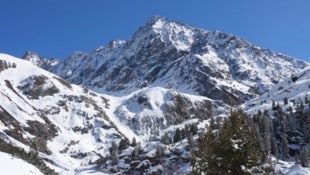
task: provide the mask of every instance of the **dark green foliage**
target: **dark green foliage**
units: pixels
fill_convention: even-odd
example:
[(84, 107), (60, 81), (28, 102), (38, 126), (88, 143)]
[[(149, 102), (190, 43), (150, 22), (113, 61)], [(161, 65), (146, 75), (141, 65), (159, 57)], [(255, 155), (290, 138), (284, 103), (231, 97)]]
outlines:
[(48, 167), (45, 163), (43, 159), (38, 156), (38, 151), (33, 149), (29, 152), (26, 152), (24, 149), (13, 146), (9, 144), (0, 138), (0, 151), (3, 152), (10, 154), (16, 157), (20, 158), (25, 161), (33, 165), (39, 169), (43, 174), (54, 175), (58, 174), (53, 170)]
[(192, 135), (196, 135), (198, 132), (198, 126), (197, 125), (199, 124), (194, 124), (196, 123), (190, 125), (190, 132)]
[[(41, 75), (39, 76), (31, 76), (26, 79), (22, 81), (20, 86), (17, 87), (21, 90), (22, 90), (23, 94), (27, 96), (30, 99), (39, 99), (39, 97), (49, 96), (53, 96), (55, 94), (59, 92), (59, 90), (52, 82), (48, 82), (48, 77), (44, 76), (45, 75)], [(49, 83), (50, 85), (46, 87), (43, 86), (46, 84)]]
[(213, 130), (218, 129), (217, 126), (216, 122), (214, 117), (211, 117), (210, 120), (210, 128)]
[(161, 142), (164, 144), (168, 145), (172, 143), (172, 139), (169, 137), (168, 133), (164, 133), (164, 134), (161, 139)]
[(276, 138), (272, 138), (271, 143), (271, 154), (275, 156), (277, 158), (279, 158), (279, 148), (278, 147)]
[(16, 63), (12, 63), (11, 65), (11, 63), (4, 60), (0, 60), (0, 72), (5, 70), (11, 68), (11, 67), (16, 68)]
[(118, 157), (119, 155), (117, 147), (118, 149), (118, 145), (114, 142), (113, 141), (110, 149), (110, 153), (111, 163), (113, 165), (117, 165), (119, 161), (119, 157)]
[(194, 147), (194, 142), (192, 133), (188, 133), (187, 135), (187, 139), (188, 145), (189, 150), (192, 150)]
[(131, 159), (134, 160), (139, 160), (140, 156), (141, 153), (142, 155), (143, 151), (141, 147), (141, 144), (139, 143), (137, 143), (136, 147), (135, 145), (133, 152), (132, 150)]
[(3, 63), (4, 67), (4, 69), (8, 69), (9, 67), (7, 62), (5, 61), (3, 61), (4, 65)]
[(268, 157), (271, 153), (273, 148), (272, 147), (274, 146), (275, 149), (277, 149), (277, 145), (273, 145), (271, 145), (275, 143), (276, 144), (276, 142), (274, 142), (275, 137), (274, 134), (274, 130), (271, 119), (266, 111), (263, 114), (262, 112), (258, 111), (257, 115), (254, 115), (253, 117), (253, 121), (256, 134), (258, 139), (260, 143), (260, 149), (261, 149), (263, 154), (262, 159), (263, 161), (267, 161)]
[[(181, 128), (177, 128), (174, 135), (173, 140), (174, 143), (178, 142), (186, 138), (190, 135), (192, 136), (198, 134), (198, 130), (197, 123), (194, 123), (190, 124), (186, 124), (184, 128), (180, 129)], [(167, 133), (165, 133), (162, 137), (162, 141), (164, 144), (168, 144), (171, 143), (171, 140)]]
[(193, 153), (196, 157), (193, 167), (194, 167), (193, 171), (195, 174), (199, 174), (203, 173), (208, 174), (236, 174), (241, 175), (246, 174), (250, 174), (251, 170), (250, 169), (259, 165), (262, 156), (262, 152), (260, 149), (260, 144), (253, 126), (253, 123), (248, 116), (247, 116), (241, 111), (234, 111), (236, 112), (231, 112), (231, 116), (227, 119), (219, 129), (218, 133), (213, 133), (210, 128), (206, 134), (199, 138), (198, 143), (198, 151)]
[(181, 130), (178, 128), (177, 128), (174, 135), (173, 139), (174, 143), (179, 142), (181, 139)]
[(300, 164), (304, 167), (310, 167), (310, 148), (308, 147), (304, 147), (301, 149), (300, 158)]
[(0, 72), (4, 70), (4, 67), (3, 62), (4, 61), (0, 60)]
[(292, 81), (295, 82), (299, 79), (298, 78), (296, 75), (292, 74), (291, 77)]
[(281, 141), (281, 151), (282, 157), (284, 160), (288, 160), (289, 156), (290, 158), (289, 151), (289, 145), (288, 141), (285, 136), (282, 136)]
[(217, 147), (219, 144), (216, 139), (215, 135), (213, 134), (211, 129), (209, 128), (208, 132), (205, 134), (199, 137), (198, 144), (199, 151), (193, 153), (194, 157), (192, 164), (193, 169), (192, 167), (193, 174), (202, 174), (203, 172), (207, 174), (212, 174), (219, 173), (219, 163), (218, 156)]
[(132, 147), (136, 147), (137, 144), (136, 139), (137, 138), (133, 137), (131, 144)]
[(58, 80), (58, 81), (69, 89), (72, 89), (72, 87), (70, 83), (63, 79), (55, 76), (52, 77), (57, 80)]
[(164, 158), (165, 152), (165, 147), (161, 146), (162, 145), (157, 145), (155, 155), (155, 160), (156, 158), (155, 162), (157, 163), (161, 163), (162, 161), (163, 156)]
[(127, 149), (129, 145), (129, 140), (127, 139), (122, 139), (119, 143), (119, 145), (118, 149), (121, 150)]
[(285, 96), (284, 100), (283, 100), (285, 105), (289, 104), (288, 103), (288, 98), (286, 97)]
[[(295, 103), (295, 107), (289, 107), (287, 111), (282, 111), (281, 108), (274, 111), (272, 119), (271, 119), (273, 130), (271, 137), (271, 154), (279, 158), (284, 160), (288, 160), (293, 157), (297, 159), (301, 159), (301, 150), (294, 147), (290, 147), (290, 145), (297, 145), (303, 147), (309, 143), (310, 139), (310, 112), (308, 107), (304, 106), (304, 102), (301, 98), (298, 100), (291, 101)], [(306, 103), (307, 94), (304, 98)]]

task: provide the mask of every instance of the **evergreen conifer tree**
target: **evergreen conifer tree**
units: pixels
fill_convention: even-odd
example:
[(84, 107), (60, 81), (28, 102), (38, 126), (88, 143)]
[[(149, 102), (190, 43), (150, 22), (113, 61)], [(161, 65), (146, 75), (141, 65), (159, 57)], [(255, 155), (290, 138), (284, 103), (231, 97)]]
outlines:
[(167, 145), (171, 143), (172, 142), (170, 137), (169, 136), (167, 132), (166, 131), (162, 137), (161, 142), (162, 140), (162, 143)]
[(282, 136), (281, 141), (281, 151), (282, 157), (285, 161), (286, 160), (290, 157), (289, 154), (289, 144), (285, 136)]
[(179, 142), (181, 139), (181, 130), (178, 128), (177, 128), (174, 135), (173, 139), (174, 143)]
[(230, 116), (223, 124), (215, 136), (210, 128), (207, 133), (198, 139), (198, 150), (195, 155), (196, 157), (196, 161), (193, 165), (193, 173), (199, 174), (203, 173), (208, 174), (237, 174), (241, 175), (246, 174), (250, 174), (252, 168), (260, 164), (260, 160), (262, 155), (262, 151), (260, 149), (259, 141), (257, 138), (254, 128), (251, 123), (249, 117), (241, 111), (233, 111)]
[(136, 138), (134, 136), (131, 143), (131, 146), (135, 147), (137, 145)]
[(129, 144), (129, 140), (126, 138), (124, 139), (123, 139), (119, 142), (119, 146), (118, 149), (121, 150), (127, 149)]
[(300, 157), (300, 162), (303, 167), (310, 167), (310, 153), (309, 149), (308, 149), (305, 147), (304, 146), (301, 150)]
[(112, 143), (110, 151), (110, 156), (112, 163), (112, 165), (114, 165), (118, 164), (119, 161), (118, 146), (115, 142), (112, 142)]

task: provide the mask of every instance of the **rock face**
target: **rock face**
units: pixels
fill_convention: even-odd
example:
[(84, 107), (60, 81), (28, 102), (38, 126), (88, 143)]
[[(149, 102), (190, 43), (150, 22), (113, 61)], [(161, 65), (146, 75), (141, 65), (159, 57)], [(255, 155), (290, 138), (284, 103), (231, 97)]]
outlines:
[(112, 41), (106, 46), (102, 46), (89, 53), (76, 52), (63, 61), (44, 68), (62, 77), (70, 82), (88, 87), (99, 92), (106, 92), (112, 94), (127, 94), (143, 87), (154, 87), (158, 86), (166, 88), (171, 88), (183, 92), (189, 92), (229, 103), (239, 103), (269, 90), (271, 86), (307, 66), (309, 63), (272, 51), (258, 47), (242, 39), (232, 35), (217, 31), (209, 31), (201, 29), (175, 21), (171, 21), (165, 18), (156, 16), (151, 19), (142, 27), (127, 41)]
[(52, 82), (48, 81), (48, 77), (42, 75), (40, 76), (32, 76), (22, 81), (20, 86), (17, 87), (21, 90), (22, 90), (24, 95), (27, 95), (28, 98), (33, 99), (39, 99), (40, 96), (44, 97), (45, 96), (51, 96), (59, 92), (59, 90)]
[(27, 60), (31, 62), (35, 65), (40, 67), (44, 69), (48, 69), (60, 63), (60, 61), (58, 59), (54, 58), (46, 58), (40, 57), (37, 53), (30, 51), (26, 51), (22, 57), (22, 59), (23, 59)]

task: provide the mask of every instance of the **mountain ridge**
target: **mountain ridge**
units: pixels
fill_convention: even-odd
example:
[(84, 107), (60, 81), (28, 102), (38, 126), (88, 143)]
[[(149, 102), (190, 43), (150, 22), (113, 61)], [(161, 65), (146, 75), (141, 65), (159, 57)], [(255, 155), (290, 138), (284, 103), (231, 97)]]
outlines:
[[(232, 35), (217, 31), (209, 31), (157, 16), (146, 22), (146, 24), (138, 29), (128, 41), (111, 41), (108, 46), (100, 46), (89, 54), (80, 52), (76, 52), (64, 60), (49, 67), (42, 67), (52, 72), (73, 83), (82, 85), (99, 92), (111, 93), (115, 95), (120, 93), (124, 94), (132, 92), (144, 86), (162, 86), (168, 88), (173, 88), (185, 92), (189, 91), (193, 93), (213, 98), (212, 93), (219, 93), (222, 89), (226, 89), (225, 94), (230, 97), (225, 102), (231, 100), (239, 103), (252, 97), (266, 92), (270, 87), (291, 74), (295, 73), (299, 71), (310, 64), (279, 53), (258, 47), (245, 40)], [(243, 97), (239, 98), (235, 98), (229, 91), (233, 91)], [(213, 92), (209, 94), (204, 87), (209, 87)], [(226, 81), (230, 81), (236, 88), (227, 85)], [(181, 76), (176, 75), (174, 72), (178, 72)], [(211, 79), (207, 78), (206, 76), (214, 77)], [(172, 83), (171, 79), (177, 80)], [(183, 74), (187, 75), (184, 79)]]

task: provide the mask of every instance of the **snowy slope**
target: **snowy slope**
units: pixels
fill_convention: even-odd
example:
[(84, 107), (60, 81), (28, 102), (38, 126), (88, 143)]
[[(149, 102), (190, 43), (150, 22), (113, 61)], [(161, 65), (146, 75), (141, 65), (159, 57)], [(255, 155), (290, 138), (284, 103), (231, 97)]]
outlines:
[(285, 175), (309, 175), (310, 173), (310, 169), (308, 168), (301, 167), (300, 165), (297, 165), (290, 167), (290, 169), (288, 169), (285, 173)]
[(277, 171), (282, 173), (280, 174), (289, 175), (309, 175), (310, 173), (310, 168), (303, 167), (297, 164), (296, 166), (295, 162), (288, 162), (280, 161), (279, 164), (277, 164), (275, 168), (276, 170)]
[(152, 88), (147, 88), (136, 91), (127, 96), (118, 97), (118, 103), (115, 107), (115, 114), (122, 123), (130, 128), (136, 134), (145, 140), (149, 139), (151, 137), (156, 137), (160, 136), (161, 131), (170, 127), (184, 123), (190, 123), (191, 120), (196, 121), (197, 119), (208, 120), (212, 114), (216, 112), (220, 113), (223, 109), (221, 108), (217, 109), (215, 108), (221, 105), (220, 103), (205, 97), (181, 93), (171, 89), (167, 89), (159, 87)]
[[(272, 87), (269, 92), (256, 98), (251, 100), (243, 105), (244, 109), (249, 113), (253, 114), (257, 113), (258, 110), (262, 111), (267, 110), (272, 110), (272, 105), (273, 103), (280, 106), (285, 112), (289, 108), (295, 109), (295, 107), (301, 103), (306, 104), (308, 99), (309, 101), (310, 93), (310, 67), (308, 67), (298, 73), (292, 75), (281, 82)], [(285, 104), (285, 97), (287, 100), (287, 104)], [(305, 108), (309, 107), (305, 104)]]
[(43, 175), (36, 167), (18, 158), (16, 158), (6, 153), (0, 152), (0, 166), (1, 174), (11, 174), (36, 175)]
[(174, 90), (160, 87), (144, 88), (122, 96), (114, 96), (95, 93), (87, 89), (68, 83), (55, 75), (40, 68), (28, 61), (20, 59), (4, 54), (0, 54), (0, 60), (1, 64), (5, 62), (8, 66), (0, 70), (0, 132), (8, 139), (10, 143), (22, 148), (27, 152), (33, 148), (40, 152), (39, 156), (45, 159), (48, 166), (62, 174), (70, 174), (76, 171), (84, 173), (89, 170), (94, 171), (97, 163), (109, 155), (112, 142), (118, 143), (122, 138), (130, 141), (134, 138), (139, 142), (151, 141), (160, 139), (164, 131), (174, 131), (177, 126), (181, 128), (188, 124), (202, 120), (208, 120), (213, 113), (219, 113), (226, 108), (217, 108), (217, 106), (225, 106), (220, 102), (205, 97), (178, 92)]
[[(0, 72), (0, 108), (1, 116), (0, 129), (12, 138), (14, 138), (23, 144), (30, 146), (36, 144), (43, 157), (54, 162), (51, 166), (61, 172), (73, 169), (82, 165), (86, 165), (97, 160), (108, 152), (110, 144), (113, 140), (117, 140), (128, 135), (118, 132), (117, 129), (107, 116), (105, 111), (108, 111), (108, 101), (104, 96), (98, 95), (86, 89), (67, 83), (54, 75), (35, 66), (27, 61), (15, 58), (8, 55), (0, 54), (0, 60), (16, 65), (16, 68), (11, 67)], [(15, 135), (15, 133), (20, 131), (21, 135)]]

